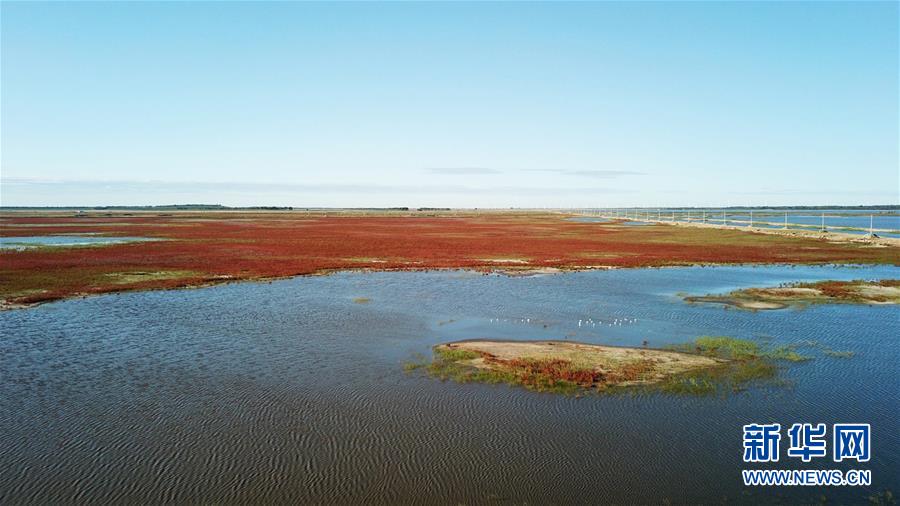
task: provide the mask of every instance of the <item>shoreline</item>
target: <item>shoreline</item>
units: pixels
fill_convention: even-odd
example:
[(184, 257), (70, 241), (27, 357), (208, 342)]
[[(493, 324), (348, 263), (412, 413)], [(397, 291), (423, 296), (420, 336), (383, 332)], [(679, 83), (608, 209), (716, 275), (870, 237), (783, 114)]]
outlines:
[(728, 263), (699, 263), (675, 265), (614, 266), (552, 267), (544, 267), (513, 269), (506, 267), (443, 267), (375, 268), (371, 267), (324, 269), (314, 272), (275, 276), (238, 278), (234, 277), (222, 277), (220, 281), (213, 280), (175, 286), (141, 287), (95, 292), (76, 293), (56, 298), (24, 303), (0, 300), (0, 312), (31, 309), (42, 305), (71, 300), (140, 292), (147, 292), (173, 290), (194, 290), (241, 283), (267, 283), (298, 278), (326, 276), (346, 273), (357, 274), (377, 273), (468, 272), (480, 275), (497, 275), (515, 278), (587, 272), (632, 269), (681, 269), (701, 267), (782, 267), (801, 266), (825, 268), (859, 268), (883, 265), (900, 267), (898, 264), (860, 263), (786, 263), (782, 262), (766, 263), (740, 262)]
[(94, 233), (112, 237), (149, 237), (163, 240), (84, 247), (46, 247), (0, 252), (0, 309), (19, 309), (51, 301), (102, 294), (144, 290), (196, 288), (236, 281), (263, 281), (344, 271), (376, 272), (387, 271), (464, 270), (513, 276), (549, 275), (558, 273), (626, 268), (745, 265), (900, 265), (900, 240), (839, 234), (776, 230), (689, 223), (667, 228), (648, 221), (647, 226), (626, 226), (643, 222), (579, 223), (570, 220), (572, 213), (487, 213), (475, 216), (312, 216), (289, 214), (219, 213), (211, 212), (172, 216), (95, 216), (88, 219), (47, 214), (23, 217), (0, 213), (0, 234), (4, 237)]
[(674, 222), (665, 221), (625, 219), (619, 218), (609, 222), (613, 224), (617, 221), (623, 221), (690, 228), (699, 228), (740, 231), (751, 233), (787, 237), (824, 240), (835, 243), (850, 243), (883, 247), (900, 247), (900, 238), (886, 237), (870, 237), (866, 235), (835, 231), (821, 231), (797, 229), (788, 229), (742, 226), (725, 225), (712, 223), (682, 222), (678, 221)]

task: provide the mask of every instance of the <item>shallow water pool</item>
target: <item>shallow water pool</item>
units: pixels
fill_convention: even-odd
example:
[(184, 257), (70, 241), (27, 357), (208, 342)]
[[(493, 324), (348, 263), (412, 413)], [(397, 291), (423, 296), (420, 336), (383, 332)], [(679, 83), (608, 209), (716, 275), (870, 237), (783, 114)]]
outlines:
[[(755, 313), (713, 306), (684, 304), (678, 293), (703, 294), (795, 281), (900, 277), (900, 267), (732, 267), (611, 270), (524, 277), (484, 275), (466, 271), (371, 273), (350, 273), (258, 283), (239, 283), (195, 290), (139, 292), (66, 301), (0, 314), (0, 503), (108, 502), (236, 502), (441, 503), (524, 502), (629, 503), (812, 502), (824, 494), (831, 503), (857, 503), (884, 489), (900, 490), (900, 426), (898, 312), (897, 306), (828, 305)], [(603, 344), (663, 347), (703, 335), (728, 335), (772, 345), (794, 344), (813, 360), (784, 366), (781, 375), (788, 385), (761, 385), (724, 397), (676, 397), (660, 394), (564, 397), (499, 385), (457, 384), (403, 371), (403, 362), (430, 354), (433, 344), (464, 338), (567, 339)], [(867, 422), (873, 424), (872, 461), (864, 466), (814, 462), (803, 467), (869, 468), (875, 485), (862, 489), (747, 489), (741, 484), (741, 425), (752, 422)], [(827, 351), (853, 352), (852, 358), (830, 356)], [(782, 459), (783, 467), (801, 467), (794, 459)]]
[(0, 249), (6, 249), (21, 250), (38, 247), (61, 247), (105, 245), (160, 240), (155, 238), (119, 236), (70, 235), (57, 235), (55, 236), (22, 236), (0, 237)]

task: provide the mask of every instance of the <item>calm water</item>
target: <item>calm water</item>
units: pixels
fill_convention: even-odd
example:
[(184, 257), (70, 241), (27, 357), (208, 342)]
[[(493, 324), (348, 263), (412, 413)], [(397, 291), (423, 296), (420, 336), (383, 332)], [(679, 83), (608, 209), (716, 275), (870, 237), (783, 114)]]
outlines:
[[(860, 215), (842, 216), (825, 214), (825, 227), (837, 232), (863, 234), (867, 234), (870, 224), (870, 215)], [(882, 215), (877, 215), (872, 217), (871, 223), (877, 234), (886, 237), (900, 237), (900, 216)], [(809, 214), (789, 214), (787, 218), (789, 227), (797, 225), (806, 225), (805, 230), (816, 230), (821, 227), (822, 219), (821, 214), (811, 213)], [(754, 226), (769, 228), (782, 228), (785, 216), (753, 215)], [(750, 214), (728, 214), (728, 220), (741, 220), (749, 223), (729, 223), (738, 226), (749, 226)], [(721, 223), (721, 214), (708, 220), (713, 223)], [(865, 230), (843, 230), (842, 227), (860, 228)]]
[(570, 221), (584, 223), (608, 223), (614, 221), (613, 219), (600, 217), (580, 216), (575, 217), (567, 218), (567, 221)]
[[(883, 237), (900, 237), (900, 215), (895, 211), (884, 211), (824, 210), (795, 210), (787, 212), (788, 227), (800, 230), (819, 230), (822, 221), (821, 214), (825, 213), (825, 225), (827, 229), (836, 232), (855, 234), (868, 234), (870, 223), (877, 234)], [(627, 216), (634, 217), (636, 212), (639, 219), (670, 221), (702, 221), (703, 209), (685, 210), (663, 210), (659, 212), (651, 208), (641, 210), (628, 210)], [(753, 227), (768, 228), (783, 228), (785, 220), (785, 213), (773, 210), (766, 210), (753, 213)], [(725, 222), (732, 226), (749, 226), (750, 216), (749, 211), (735, 210), (727, 210)], [(723, 224), (723, 209), (708, 209), (704, 212), (707, 223)], [(605, 219), (597, 218), (595, 219), (574, 219), (578, 221), (590, 222)], [(863, 230), (846, 230), (845, 227)]]
[[(757, 313), (682, 303), (676, 292), (700, 294), (798, 280), (900, 277), (900, 268), (724, 267), (627, 270), (516, 278), (459, 272), (343, 274), (190, 290), (122, 294), (61, 302), (0, 315), (0, 503), (244, 502), (441, 503), (523, 502), (634, 503), (740, 503), (817, 501), (822, 494), (835, 503), (865, 503), (870, 493), (887, 489), (900, 492), (900, 404), (898, 308), (839, 305)], [(446, 383), (402, 371), (402, 363), (444, 341), (464, 338), (573, 339), (595, 343), (664, 346), (706, 334), (724, 334), (771, 343), (801, 343), (814, 360), (788, 366), (783, 373), (792, 387), (761, 386), (724, 398), (670, 397), (658, 394), (571, 398), (501, 386)], [(869, 422), (873, 425), (872, 462), (873, 488), (746, 490), (740, 482), (742, 424), (764, 422)], [(856, 352), (852, 359), (825, 356), (824, 349)], [(804, 467), (853, 467), (850, 463), (814, 462)], [(370, 297), (369, 304), (353, 303), (356, 297)], [(798, 465), (782, 457), (781, 468)]]
[(34, 236), (0, 237), (0, 249), (14, 249), (19, 250), (36, 247), (59, 247), (82, 246), (117, 244), (135, 242), (158, 240), (154, 238), (116, 236), (66, 235), (60, 235), (58, 236)]

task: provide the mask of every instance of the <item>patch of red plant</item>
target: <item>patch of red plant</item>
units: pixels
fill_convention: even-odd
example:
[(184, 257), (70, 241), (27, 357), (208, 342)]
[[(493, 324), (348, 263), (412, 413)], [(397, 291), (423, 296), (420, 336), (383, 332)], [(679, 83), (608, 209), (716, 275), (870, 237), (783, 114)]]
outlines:
[[(747, 242), (747, 232), (662, 226), (629, 227), (568, 221), (557, 215), (513, 215), (498, 213), (469, 216), (330, 216), (295, 213), (208, 213), (155, 216), (112, 214), (86, 217), (5, 215), (0, 222), (1, 236), (47, 235), (65, 233), (93, 233), (160, 238), (166, 240), (85, 248), (0, 251), (0, 292), (5, 299), (25, 303), (85, 293), (180, 286), (234, 279), (279, 277), (358, 268), (383, 270), (447, 268), (579, 268), (593, 266), (630, 267), (714, 263), (780, 263), (871, 262), (900, 264), (898, 253), (894, 248), (867, 248), (818, 240), (757, 235), (758, 241)], [(162, 280), (132, 285), (115, 285), (105, 274), (141, 270), (169, 270), (194, 271), (197, 276), (178, 280)], [(521, 259), (524, 263), (509, 264), (489, 259)], [(36, 289), (45, 291), (38, 295), (10, 295)]]
[(559, 381), (565, 381), (588, 387), (605, 381), (603, 372), (590, 369), (574, 368), (571, 362), (563, 359), (500, 359), (492, 356), (484, 358), (486, 362), (495, 364), (501, 367), (513, 370), (524, 384), (534, 383), (538, 378), (554, 382)]

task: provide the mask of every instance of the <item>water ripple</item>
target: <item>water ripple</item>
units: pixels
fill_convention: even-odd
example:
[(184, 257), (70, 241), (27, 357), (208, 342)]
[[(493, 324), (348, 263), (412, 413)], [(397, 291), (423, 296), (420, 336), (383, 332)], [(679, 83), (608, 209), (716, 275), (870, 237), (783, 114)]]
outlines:
[[(68, 301), (0, 315), (0, 503), (290, 503), (563, 502), (586, 503), (807, 502), (818, 498), (805, 490), (747, 492), (739, 484), (738, 428), (749, 420), (808, 421), (812, 422), (867, 421), (876, 426), (877, 456), (871, 464), (878, 489), (900, 489), (900, 437), (897, 363), (900, 356), (896, 307), (819, 306), (806, 309), (755, 313), (682, 303), (676, 292), (706, 293), (798, 280), (900, 277), (896, 267), (870, 267), (857, 269), (731, 267), (594, 272), (527, 278), (461, 275), (453, 272), (348, 274), (261, 284), (245, 283), (188, 291), (135, 293)], [(402, 371), (401, 363), (445, 340), (478, 337), (518, 339), (575, 339), (605, 344), (666, 346), (706, 334), (728, 334), (774, 345), (793, 344), (816, 359), (783, 370), (792, 387), (758, 388), (724, 398), (675, 398), (653, 395), (574, 398), (534, 393), (501, 385), (446, 383)], [(870, 490), (829, 490), (829, 500), (851, 503), (865, 499)], [(853, 352), (852, 359), (828, 355), (826, 351)], [(372, 300), (364, 306), (351, 301), (362, 295)]]

